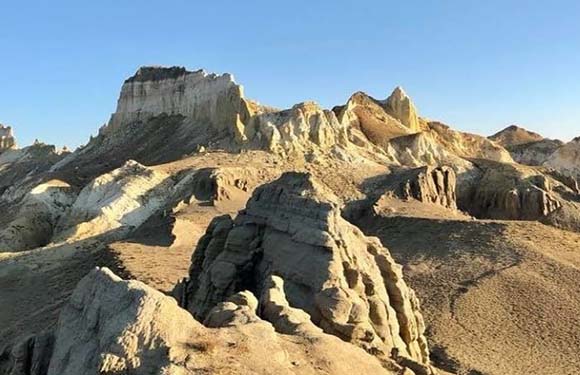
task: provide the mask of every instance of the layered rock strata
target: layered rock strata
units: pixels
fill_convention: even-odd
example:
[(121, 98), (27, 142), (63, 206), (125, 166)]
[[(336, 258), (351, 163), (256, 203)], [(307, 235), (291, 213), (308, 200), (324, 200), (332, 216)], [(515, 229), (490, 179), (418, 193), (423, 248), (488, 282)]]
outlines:
[[(301, 324), (309, 324), (308, 320), (325, 332), (355, 344), (380, 357), (388, 358), (394, 349), (401, 356), (427, 368), (429, 361), (427, 343), (423, 333), (425, 328), (415, 293), (404, 282), (401, 269), (377, 239), (364, 236), (362, 232), (342, 218), (338, 198), (309, 174), (286, 173), (280, 179), (258, 188), (235, 220), (226, 215), (214, 219), (199, 243), (194, 253), (190, 270), (190, 279), (178, 288), (181, 302), (197, 318), (206, 320), (215, 307), (240, 291), (249, 290), (259, 297), (260, 315), (268, 320), (270, 310), (288, 310), (288, 317), (281, 323), (282, 331), (298, 329)], [(282, 292), (290, 305), (284, 307), (280, 296)], [(292, 318), (297, 314), (304, 318)]]

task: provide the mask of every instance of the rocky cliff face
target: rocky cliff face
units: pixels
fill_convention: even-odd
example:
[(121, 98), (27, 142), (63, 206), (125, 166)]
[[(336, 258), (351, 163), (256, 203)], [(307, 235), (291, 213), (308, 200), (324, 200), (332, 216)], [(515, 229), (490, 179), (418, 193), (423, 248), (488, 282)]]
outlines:
[(16, 141), (13, 134), (12, 128), (9, 126), (5, 126), (1, 124), (0, 125), (0, 153), (6, 150), (8, 150), (16, 147)]
[(214, 219), (193, 255), (189, 281), (180, 287), (181, 303), (200, 319), (207, 319), (214, 307), (239, 291), (247, 289), (260, 297), (261, 314), (267, 319), (269, 306), (276, 310), (282, 308), (273, 293), (284, 293), (289, 305), (307, 313), (306, 320), (290, 319), (283, 324), (284, 330), (300, 330), (300, 324), (311, 321), (325, 332), (355, 344), (385, 360), (395, 351), (397, 358), (411, 361), (428, 374), (429, 352), (423, 332), (425, 328), (415, 293), (404, 283), (401, 269), (376, 239), (366, 237), (355, 227), (342, 219), (338, 198), (308, 174), (286, 173), (278, 180), (257, 189), (244, 210), (233, 221), (228, 215)]
[(563, 173), (580, 178), (580, 137), (578, 137), (558, 148), (554, 153), (550, 155), (544, 163), (545, 166), (551, 167)]
[(480, 179), (473, 181), (473, 194), (461, 197), (460, 206), (476, 217), (515, 220), (541, 220), (562, 207), (562, 200), (556, 190), (557, 186), (567, 191), (570, 190), (559, 182), (533, 169), (515, 164), (501, 164), (482, 161), (478, 161), (478, 166), (483, 172)]
[(153, 117), (161, 114), (185, 116), (195, 122), (201, 122), (209, 124), (216, 129), (227, 130), (234, 124), (241, 111), (243, 92), (243, 88), (234, 81), (232, 76), (228, 74), (219, 75), (209, 74), (201, 70), (192, 72), (182, 68), (142, 67), (123, 84), (116, 111), (112, 116), (108, 128), (113, 129), (138, 121), (144, 122)]

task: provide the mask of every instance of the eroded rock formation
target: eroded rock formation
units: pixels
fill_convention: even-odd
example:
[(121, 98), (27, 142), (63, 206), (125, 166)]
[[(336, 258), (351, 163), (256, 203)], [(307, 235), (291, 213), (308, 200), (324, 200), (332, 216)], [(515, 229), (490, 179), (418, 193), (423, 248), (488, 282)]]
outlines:
[(555, 169), (563, 173), (580, 178), (580, 137), (578, 137), (560, 147), (551, 155), (547, 159), (544, 163), (544, 165)]
[[(251, 290), (256, 296), (260, 296), (261, 316), (268, 319), (270, 309), (288, 312), (281, 325), (292, 331), (302, 324), (309, 324), (305, 316), (325, 332), (349, 341), (382, 358), (388, 358), (394, 348), (400, 356), (427, 368), (429, 363), (427, 342), (423, 335), (424, 327), (418, 301), (414, 293), (404, 282), (401, 267), (394, 262), (387, 251), (376, 239), (367, 237), (341, 217), (338, 198), (310, 175), (299, 173), (286, 173), (280, 179), (257, 188), (245, 209), (234, 220), (226, 215), (213, 220), (193, 255), (189, 281), (179, 287), (182, 304), (199, 319), (210, 319), (212, 309), (240, 291)], [(288, 302), (288, 307), (281, 302), (283, 293)], [(297, 314), (303, 318), (292, 318)]]
[(399, 173), (392, 173), (396, 176), (386, 185), (387, 190), (395, 196), (404, 199), (415, 199), (421, 202), (437, 204), (450, 209), (457, 209), (456, 198), (456, 175), (453, 169), (445, 166), (441, 167), (434, 167), (426, 166)]
[(3, 151), (8, 150), (16, 147), (16, 141), (14, 137), (12, 128), (9, 126), (5, 126), (1, 124), (0, 125), (0, 153), (5, 152)]
[(474, 187), (473, 195), (461, 198), (461, 206), (476, 217), (487, 218), (517, 220), (539, 220), (559, 209), (562, 205), (561, 199), (554, 189), (555, 184), (562, 185), (553, 179), (530, 168), (511, 164), (501, 164), (479, 161), (477, 165), (484, 170), (480, 180), (473, 181)]
[[(245, 292), (232, 297), (227, 306), (244, 310), (249, 320), (232, 319), (228, 325), (222, 321), (211, 329), (198, 322), (185, 310), (180, 308), (175, 300), (137, 281), (124, 281), (104, 267), (92, 271), (79, 283), (61, 314), (53, 339), (46, 343), (40, 337), (27, 341), (22, 345), (32, 345), (22, 349), (17, 348), (7, 352), (7, 358), (0, 359), (0, 364), (11, 370), (13, 375), (61, 375), (131, 373), (146, 374), (155, 373), (173, 375), (208, 373), (246, 374), (251, 373), (303, 374), (326, 373), (349, 375), (356, 371), (365, 373), (392, 375), (401, 371), (401, 366), (390, 371), (384, 368), (377, 359), (358, 348), (319, 331), (290, 337), (278, 334), (271, 325), (256, 316), (256, 299), (251, 293)], [(23, 364), (21, 354), (31, 361)], [(54, 350), (51, 344), (54, 339)]]
[(410, 98), (405, 92), (402, 87), (398, 86), (394, 90), (390, 96), (383, 103), (385, 110), (390, 114), (396, 118), (413, 132), (417, 132), (421, 130), (420, 124), (416, 108)]

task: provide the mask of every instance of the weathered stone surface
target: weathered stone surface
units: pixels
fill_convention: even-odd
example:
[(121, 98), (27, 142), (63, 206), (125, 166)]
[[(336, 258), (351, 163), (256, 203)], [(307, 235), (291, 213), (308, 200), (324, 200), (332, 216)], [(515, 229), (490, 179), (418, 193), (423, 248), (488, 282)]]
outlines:
[(483, 159), (507, 163), (514, 162), (506, 149), (484, 137), (478, 135), (456, 131), (452, 129), (448, 126), (439, 122), (429, 122), (428, 125), (432, 134), (439, 144), (443, 145), (447, 150), (458, 156), (466, 158), (472, 158)]
[[(222, 321), (219, 329), (207, 328), (195, 321), (187, 311), (179, 308), (175, 300), (137, 281), (123, 281), (106, 268), (93, 270), (79, 283), (66, 307), (62, 311), (56, 331), (56, 340), (47, 375), (110, 374), (130, 373), (135, 374), (197, 374), (202, 373), (255, 374), (304, 374), (327, 373), (348, 375), (357, 370), (371, 374), (395, 374), (382, 367), (379, 361), (358, 348), (321, 332), (291, 337), (277, 334), (271, 325), (259, 319), (253, 311), (257, 306), (256, 298), (247, 292), (235, 295), (210, 317), (215, 317), (228, 309), (244, 309), (251, 319), (230, 324)], [(27, 372), (23, 375), (33, 375)]]
[(123, 84), (116, 111), (112, 116), (107, 131), (113, 130), (136, 121), (145, 121), (152, 117), (162, 114), (173, 115), (182, 115), (194, 121), (208, 123), (216, 129), (229, 131), (236, 120), (241, 110), (243, 94), (243, 88), (235, 83), (231, 74), (216, 75), (207, 73), (201, 70), (193, 72), (177, 67), (166, 68), (160, 67), (143, 67)]
[(560, 198), (553, 190), (555, 181), (547, 176), (527, 167), (522, 167), (515, 164), (490, 164), (479, 160), (478, 166), (484, 170), (481, 179), (474, 181), (474, 191), (472, 196), (461, 197), (461, 205), (475, 217), (486, 218), (520, 220), (538, 220), (559, 209), (562, 205)]
[(0, 349), (0, 373), (8, 375), (47, 375), (50, 358), (52, 354), (54, 342), (54, 335), (50, 330), (34, 336), (29, 336), (23, 339), (11, 346), (6, 346)]
[[(284, 311), (284, 319), (279, 323), (282, 330), (290, 332), (304, 325), (311, 328), (306, 318), (326, 332), (353, 343), (378, 356), (388, 358), (393, 348), (397, 348), (402, 356), (425, 365), (429, 362), (423, 322), (415, 294), (404, 282), (401, 269), (376, 239), (367, 237), (341, 217), (338, 198), (309, 174), (286, 173), (280, 179), (257, 188), (245, 208), (233, 222), (227, 215), (214, 219), (194, 253), (183, 304), (198, 318), (205, 319), (214, 307), (242, 290), (250, 290), (261, 298), (259, 315), (269, 320), (269, 310)], [(283, 305), (282, 299), (287, 299), (289, 306)]]
[(12, 149), (16, 147), (16, 141), (14, 137), (13, 131), (11, 127), (0, 124), (0, 153), (1, 153), (7, 150)]
[(580, 137), (578, 137), (560, 147), (551, 155), (546, 160), (543, 165), (553, 168), (563, 173), (580, 178)]
[(385, 110), (413, 132), (417, 132), (421, 130), (421, 128), (416, 108), (410, 98), (405, 92), (401, 86), (395, 88), (391, 95), (384, 101), (384, 106)]
[(531, 165), (543, 165), (550, 156), (564, 144), (558, 140), (544, 139), (539, 141), (511, 146), (507, 146), (506, 148), (510, 153), (513, 159), (520, 164)]
[(425, 203), (434, 203), (452, 209), (457, 209), (456, 199), (456, 175), (453, 169), (445, 166), (441, 167), (435, 167), (425, 166), (393, 174), (392, 178), (387, 180), (384, 187), (387, 191), (387, 193), (403, 199), (415, 199)]
[(117, 230), (131, 230), (143, 223), (154, 213), (165, 205), (172, 192), (173, 182), (166, 174), (144, 166), (130, 159), (121, 167), (109, 173), (97, 177), (82, 189), (68, 212), (57, 225), (58, 234), (54, 241), (76, 240), (99, 235)]
[(384, 107), (383, 103), (373, 98), (362, 92), (357, 92), (350, 97), (346, 105), (333, 108), (340, 123), (347, 126), (351, 129), (358, 129), (374, 144), (381, 147), (385, 147), (388, 141), (395, 137), (410, 134), (414, 131), (407, 126), (402, 124), (400, 120), (387, 112)]

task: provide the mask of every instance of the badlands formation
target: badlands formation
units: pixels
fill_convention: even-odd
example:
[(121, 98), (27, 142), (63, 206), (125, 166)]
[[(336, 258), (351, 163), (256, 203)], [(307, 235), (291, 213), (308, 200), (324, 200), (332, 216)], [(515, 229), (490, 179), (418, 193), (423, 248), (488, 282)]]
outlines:
[(489, 138), (457, 131), (446, 124), (421, 117), (410, 97), (399, 86), (383, 100), (357, 91), (343, 104), (327, 110), (312, 101), (279, 110), (246, 98), (242, 87), (228, 74), (219, 75), (179, 68), (143, 67), (123, 83), (115, 114), (87, 144), (70, 153), (39, 142), (19, 150), (10, 127), (0, 127), (0, 344), (0, 375), (133, 374), (443, 374), (580, 374), (580, 186), (580, 139), (563, 144), (512, 125)]

